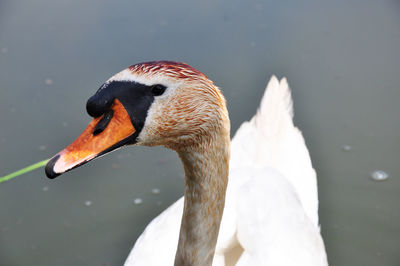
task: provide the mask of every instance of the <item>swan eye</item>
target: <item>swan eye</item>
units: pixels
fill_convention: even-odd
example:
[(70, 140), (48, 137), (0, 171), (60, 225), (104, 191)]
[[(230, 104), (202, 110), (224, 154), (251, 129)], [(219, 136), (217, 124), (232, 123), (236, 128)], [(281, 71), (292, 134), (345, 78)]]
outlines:
[(151, 91), (154, 96), (159, 96), (163, 94), (166, 89), (166, 87), (160, 84), (156, 84), (158, 85), (154, 85), (151, 87)]

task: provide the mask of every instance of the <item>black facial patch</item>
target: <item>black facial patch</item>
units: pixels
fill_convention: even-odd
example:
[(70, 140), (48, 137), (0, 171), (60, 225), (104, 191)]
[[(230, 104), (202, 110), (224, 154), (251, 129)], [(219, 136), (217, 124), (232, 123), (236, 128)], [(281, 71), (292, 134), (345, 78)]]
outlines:
[[(154, 100), (154, 96), (152, 92), (152, 86), (149, 86), (135, 82), (127, 81), (112, 81), (112, 82), (104, 84), (87, 102), (86, 108), (89, 115), (93, 117), (98, 117), (110, 111), (114, 99), (118, 99), (122, 104), (126, 110), (136, 131), (129, 139), (129, 143), (125, 144), (135, 143), (137, 137), (144, 125), (148, 110)], [(92, 134), (98, 133), (97, 134), (104, 130), (108, 123), (108, 119), (106, 117), (105, 120), (101, 119)]]

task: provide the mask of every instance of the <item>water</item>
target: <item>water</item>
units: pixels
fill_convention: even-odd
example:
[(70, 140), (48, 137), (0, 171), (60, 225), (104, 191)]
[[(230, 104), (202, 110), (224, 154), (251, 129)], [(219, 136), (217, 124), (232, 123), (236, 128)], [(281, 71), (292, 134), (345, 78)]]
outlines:
[[(181, 1), (49, 1), (7, 0), (0, 2), (0, 174), (4, 174), (51, 156), (71, 142), (86, 126), (90, 119), (85, 112), (86, 101), (106, 79), (127, 66), (141, 61), (167, 59), (187, 62), (205, 73), (221, 87), (227, 99), (234, 133), (242, 122), (254, 114), (268, 79), (273, 74), (287, 77), (293, 90), (296, 123), (302, 130), (319, 177), (320, 219), (330, 265), (398, 265), (400, 260), (399, 164), (400, 100), (400, 4), (394, 0), (380, 1), (364, 0), (323, 2), (319, 1)], [(134, 147), (117, 151), (54, 180), (48, 180), (41, 169), (0, 185), (0, 265), (121, 265), (138, 236), (149, 221), (183, 194), (182, 168), (176, 155), (167, 149)], [(391, 175), (385, 182), (374, 182), (367, 176), (375, 169), (382, 169)], [(135, 197), (144, 200), (140, 206), (133, 205)], [(345, 144), (354, 147), (350, 152), (341, 149)], [(158, 188), (163, 192), (155, 195), (152, 188)], [(89, 200), (94, 203), (89, 207), (84, 204)]]

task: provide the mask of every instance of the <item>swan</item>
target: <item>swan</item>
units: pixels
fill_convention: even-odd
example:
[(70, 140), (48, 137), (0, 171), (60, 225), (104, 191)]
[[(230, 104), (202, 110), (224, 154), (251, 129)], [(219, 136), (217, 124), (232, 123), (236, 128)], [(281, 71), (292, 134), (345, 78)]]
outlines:
[(128, 145), (139, 145), (150, 146), (161, 145), (177, 152), (184, 166), (185, 178), (184, 196), (168, 208), (152, 221), (137, 240), (124, 265), (301, 265), (328, 265), (324, 244), (320, 232), (318, 217), (318, 202), (316, 174), (312, 166), (309, 154), (300, 130), (293, 125), (293, 109), (290, 89), (285, 78), (280, 81), (274, 76), (270, 79), (256, 115), (248, 122), (243, 123), (230, 142), (230, 124), (225, 100), (220, 90), (201, 72), (187, 64), (168, 61), (137, 63), (109, 78), (88, 101), (86, 107), (88, 114), (94, 118), (80, 136), (47, 163), (45, 170), (47, 177), (53, 178), (118, 148)]

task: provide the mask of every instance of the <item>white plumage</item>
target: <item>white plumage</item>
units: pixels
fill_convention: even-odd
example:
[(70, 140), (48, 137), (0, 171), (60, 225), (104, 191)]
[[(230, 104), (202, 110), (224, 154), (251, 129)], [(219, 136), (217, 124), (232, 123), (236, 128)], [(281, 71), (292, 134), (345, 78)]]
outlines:
[[(224, 212), (217, 243), (213, 265), (295, 265), (299, 266), (328, 265), (324, 245), (319, 231), (318, 214), (318, 201), (316, 175), (301, 133), (292, 123), (293, 111), (291, 94), (286, 79), (279, 81), (273, 76), (268, 85), (257, 114), (248, 122), (243, 123), (232, 140), (231, 147), (230, 172)], [(125, 266), (142, 265), (173, 265), (177, 246), (183, 209), (183, 196), (152, 221), (138, 239), (125, 262)]]

